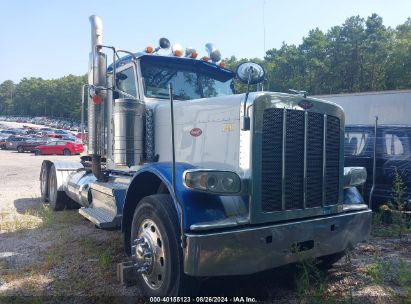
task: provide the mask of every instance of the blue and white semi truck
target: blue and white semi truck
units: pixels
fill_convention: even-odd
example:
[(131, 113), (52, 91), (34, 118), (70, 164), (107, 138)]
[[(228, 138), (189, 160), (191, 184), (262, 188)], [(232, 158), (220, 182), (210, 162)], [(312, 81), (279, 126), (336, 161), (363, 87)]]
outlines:
[(102, 229), (120, 229), (124, 236), (125, 252), (131, 257), (136, 277), (144, 293), (150, 296), (186, 294), (200, 277), (250, 274), (309, 258), (318, 258), (325, 267), (332, 265), (349, 247), (368, 238), (371, 224), (371, 212), (354, 188), (364, 182), (366, 174), (362, 168), (344, 168), (344, 113), (341, 107), (333, 103), (308, 97), (303, 94), (288, 94), (260, 91), (235, 94), (233, 82), (238, 79), (249, 85), (261, 82), (264, 77), (264, 70), (255, 63), (244, 63), (238, 67), (236, 73), (221, 66), (219, 51), (211, 44), (206, 45), (208, 56), (196, 60), (197, 52), (189, 47), (184, 53), (179, 44), (171, 45), (164, 37), (157, 48), (148, 47), (142, 53), (131, 53), (103, 44), (102, 23), (98, 16), (90, 16), (92, 48), (90, 55), (88, 94), (88, 156), (83, 156), (79, 162), (43, 161), (40, 182), (42, 197), (56, 211), (78, 206), (80, 213)]

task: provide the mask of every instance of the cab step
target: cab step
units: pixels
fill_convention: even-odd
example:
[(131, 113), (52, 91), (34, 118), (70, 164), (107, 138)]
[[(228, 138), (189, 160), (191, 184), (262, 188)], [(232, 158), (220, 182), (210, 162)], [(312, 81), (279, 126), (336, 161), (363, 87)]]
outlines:
[(79, 213), (86, 218), (95, 224), (98, 228), (105, 229), (120, 227), (121, 223), (121, 216), (113, 216), (113, 213), (103, 208), (87, 208), (83, 207), (79, 209)]

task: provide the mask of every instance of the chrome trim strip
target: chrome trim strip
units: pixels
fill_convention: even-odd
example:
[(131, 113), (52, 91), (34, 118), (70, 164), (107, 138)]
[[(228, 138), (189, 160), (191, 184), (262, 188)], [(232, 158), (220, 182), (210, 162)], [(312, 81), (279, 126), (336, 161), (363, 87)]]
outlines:
[(286, 180), (285, 175), (286, 167), (285, 169), (286, 143), (286, 119), (287, 111), (288, 110), (284, 109), (283, 114), (283, 121), (282, 140), (282, 210), (285, 210), (285, 184)]
[(323, 127), (323, 159), (322, 182), (322, 206), (326, 205), (325, 204), (326, 196), (326, 147), (327, 139), (326, 141), (327, 131), (327, 114), (324, 114)]
[(303, 209), (307, 208), (306, 207), (306, 203), (307, 197), (306, 199), (307, 189), (307, 157), (308, 137), (308, 112), (305, 112), (304, 121), (304, 163), (303, 190)]

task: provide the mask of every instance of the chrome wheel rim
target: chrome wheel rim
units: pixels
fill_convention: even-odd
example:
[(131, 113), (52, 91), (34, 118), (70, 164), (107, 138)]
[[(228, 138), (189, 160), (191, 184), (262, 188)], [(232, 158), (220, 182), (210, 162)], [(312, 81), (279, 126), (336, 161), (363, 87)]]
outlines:
[(150, 219), (145, 219), (141, 224), (138, 230), (138, 234), (137, 239), (133, 240), (132, 253), (133, 260), (135, 261), (135, 266), (147, 285), (154, 290), (161, 288), (162, 287), (166, 271), (166, 261), (163, 238), (158, 227), (154, 221)]

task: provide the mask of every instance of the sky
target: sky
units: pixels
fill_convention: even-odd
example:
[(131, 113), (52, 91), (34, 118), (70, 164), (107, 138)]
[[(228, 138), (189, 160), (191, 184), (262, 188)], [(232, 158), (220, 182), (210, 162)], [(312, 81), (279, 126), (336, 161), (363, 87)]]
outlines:
[(148, 45), (157, 46), (159, 37), (167, 37), (172, 43), (177, 42), (186, 47), (191, 46), (197, 49), (201, 57), (206, 54), (204, 46), (207, 42), (212, 42), (220, 49), (223, 58), (234, 55), (238, 58), (263, 58), (266, 50), (281, 47), (283, 42), (298, 45), (311, 29), (318, 28), (326, 32), (333, 26), (343, 24), (347, 18), (357, 15), (365, 18), (375, 13), (383, 17), (384, 25), (394, 27), (405, 22), (411, 15), (411, 0), (312, 0), (308, 1), (284, 0), (244, 0), (172, 1), (154, 0), (150, 1), (126, 0), (0, 0), (0, 83), (6, 80), (12, 80), (17, 83), (23, 78), (38, 77), (45, 79), (54, 79), (71, 74), (80, 75), (86, 74), (90, 49), (90, 31), (89, 16), (94, 14), (102, 17), (104, 44), (135, 52), (141, 51)]

